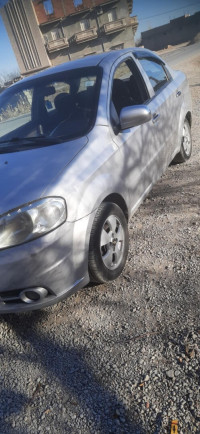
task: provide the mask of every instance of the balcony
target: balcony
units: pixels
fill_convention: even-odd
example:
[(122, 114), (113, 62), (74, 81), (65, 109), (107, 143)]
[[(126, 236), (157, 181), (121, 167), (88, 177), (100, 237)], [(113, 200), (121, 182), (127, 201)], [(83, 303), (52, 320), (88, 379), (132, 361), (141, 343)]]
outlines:
[(69, 47), (69, 44), (67, 38), (64, 37), (62, 38), (50, 41), (47, 44), (47, 48), (48, 52), (52, 52), (56, 51)]
[(76, 43), (82, 43), (86, 41), (93, 40), (91, 39), (96, 39), (98, 36), (97, 32), (97, 28), (93, 27), (95, 28), (90, 28), (90, 29), (79, 32), (74, 35), (74, 38), (73, 38)]
[(128, 27), (132, 26), (136, 31), (138, 24), (137, 18), (135, 15), (134, 17), (130, 17), (119, 19), (115, 21), (109, 22), (105, 24), (104, 23), (103, 29), (106, 34), (110, 34), (115, 32), (123, 30)]

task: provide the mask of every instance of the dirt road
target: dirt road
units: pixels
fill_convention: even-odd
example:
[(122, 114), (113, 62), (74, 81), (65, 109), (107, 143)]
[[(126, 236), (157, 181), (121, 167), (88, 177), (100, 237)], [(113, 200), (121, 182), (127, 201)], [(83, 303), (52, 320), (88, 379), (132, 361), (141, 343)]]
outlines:
[(200, 52), (200, 41), (199, 41), (194, 44), (181, 44), (177, 46), (171, 47), (168, 49), (157, 52), (170, 66), (174, 67), (181, 62), (187, 62), (194, 58), (198, 56)]

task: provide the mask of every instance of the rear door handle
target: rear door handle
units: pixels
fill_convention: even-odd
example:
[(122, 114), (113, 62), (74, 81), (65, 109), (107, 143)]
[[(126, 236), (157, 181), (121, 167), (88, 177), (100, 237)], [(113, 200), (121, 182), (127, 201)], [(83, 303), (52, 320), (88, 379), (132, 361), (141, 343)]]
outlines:
[(158, 120), (160, 116), (160, 114), (156, 113), (154, 113), (152, 120), (153, 124), (154, 123), (158, 122)]
[(181, 95), (181, 91), (177, 91), (176, 96), (177, 97), (179, 97)]

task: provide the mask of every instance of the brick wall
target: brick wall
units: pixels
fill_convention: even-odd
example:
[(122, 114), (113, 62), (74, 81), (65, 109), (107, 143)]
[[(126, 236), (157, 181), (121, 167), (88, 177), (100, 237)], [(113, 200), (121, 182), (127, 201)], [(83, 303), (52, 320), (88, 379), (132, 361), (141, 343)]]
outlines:
[[(73, 0), (52, 0), (53, 10), (54, 8), (54, 13), (48, 16), (45, 12), (44, 6), (41, 1), (42, 0), (33, 0), (33, 4), (39, 24), (47, 22), (49, 22), (52, 20), (61, 18), (72, 14), (85, 9), (89, 9), (95, 6), (98, 6), (106, 3), (106, 0), (83, 0), (83, 3), (76, 8), (75, 8)], [(111, 0), (107, 0), (108, 2)]]
[(40, 0), (34, 0), (33, 3), (33, 4), (36, 14), (39, 24), (43, 23), (48, 22), (51, 20), (64, 17), (64, 15), (65, 15), (63, 10), (62, 1), (60, 0), (52, 0), (52, 4), (54, 9), (54, 13), (48, 16), (45, 12), (44, 6), (41, 2)]
[[(83, 0), (82, 4), (75, 8), (73, 0), (64, 0), (63, 2), (65, 6), (66, 11), (66, 15), (72, 14), (78, 11), (81, 11), (85, 9), (89, 9), (95, 6), (102, 5), (100, 4), (106, 3), (106, 0)], [(107, 0), (108, 2), (110, 1), (108, 0)]]

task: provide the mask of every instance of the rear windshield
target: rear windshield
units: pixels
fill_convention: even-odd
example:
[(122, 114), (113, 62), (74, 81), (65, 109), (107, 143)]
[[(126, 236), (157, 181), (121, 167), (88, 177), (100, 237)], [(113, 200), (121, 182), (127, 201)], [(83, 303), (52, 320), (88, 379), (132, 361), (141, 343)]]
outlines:
[(98, 67), (89, 67), (52, 74), (41, 78), (36, 77), (27, 82), (22, 80), (21, 82), (3, 92), (0, 96), (0, 152), (12, 152), (32, 148), (38, 146), (46, 146), (77, 138), (87, 134), (94, 124), (96, 117), (100, 86), (101, 82), (101, 69)]

